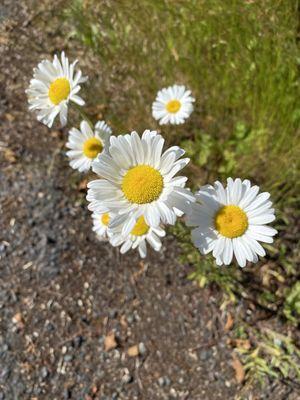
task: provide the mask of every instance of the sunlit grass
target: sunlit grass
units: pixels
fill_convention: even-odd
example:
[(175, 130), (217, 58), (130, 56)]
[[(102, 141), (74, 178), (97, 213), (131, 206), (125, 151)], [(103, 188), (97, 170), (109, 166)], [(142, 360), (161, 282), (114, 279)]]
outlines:
[(297, 32), (297, 1), (247, 1), (243, 0), (179, 1), (143, 0), (138, 2), (94, 1), (74, 0), (66, 12), (74, 27), (72, 34), (93, 50), (99, 61), (99, 75), (92, 80), (91, 89), (93, 93), (94, 104), (105, 104), (105, 117), (109, 119), (118, 132), (126, 132), (132, 129), (141, 130), (147, 127), (158, 128), (151, 116), (151, 105), (158, 89), (176, 82), (188, 85), (196, 98), (196, 110), (187, 124), (179, 127), (164, 127), (163, 131), (171, 140), (192, 147), (194, 166), (197, 170), (193, 175), (195, 184), (203, 183), (204, 179), (230, 175), (248, 177), (258, 182), (271, 191), (276, 200), (281, 200), (286, 193), (295, 194), (299, 180), (299, 156), (300, 148), (299, 131), (300, 113), (299, 90), (299, 69), (300, 55), (296, 40)]

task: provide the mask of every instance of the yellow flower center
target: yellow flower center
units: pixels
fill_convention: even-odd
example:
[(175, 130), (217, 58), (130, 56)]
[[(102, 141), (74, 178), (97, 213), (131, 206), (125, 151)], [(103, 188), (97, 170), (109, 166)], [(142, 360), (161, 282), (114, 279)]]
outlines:
[(93, 159), (103, 150), (103, 146), (101, 142), (98, 138), (94, 137), (92, 137), (85, 141), (83, 147), (83, 152), (86, 157)]
[(214, 221), (216, 230), (223, 236), (229, 238), (235, 238), (243, 235), (248, 227), (248, 219), (246, 214), (240, 207), (233, 205), (228, 205), (222, 207), (217, 213)]
[(108, 226), (110, 219), (110, 217), (108, 213), (106, 213), (102, 215), (101, 218), (102, 223), (106, 226)]
[(149, 226), (147, 225), (143, 216), (139, 217), (134, 227), (131, 232), (132, 235), (139, 236), (145, 235), (148, 231), (149, 230)]
[(181, 106), (181, 102), (179, 100), (173, 99), (175, 100), (171, 100), (166, 104), (166, 108), (169, 113), (176, 113), (180, 110)]
[(58, 105), (61, 101), (65, 100), (69, 96), (71, 89), (70, 84), (68, 79), (64, 78), (58, 78), (50, 84), (49, 90), (48, 93), (49, 98), (54, 105)]
[(159, 171), (150, 166), (146, 165), (139, 165), (128, 170), (122, 181), (122, 190), (126, 198), (129, 202), (134, 203), (141, 204), (150, 203), (159, 198), (160, 195), (163, 189), (163, 179)]

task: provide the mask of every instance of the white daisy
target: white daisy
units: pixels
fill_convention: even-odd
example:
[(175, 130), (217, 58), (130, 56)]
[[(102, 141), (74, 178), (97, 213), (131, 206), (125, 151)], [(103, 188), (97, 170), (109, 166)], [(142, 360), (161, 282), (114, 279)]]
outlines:
[(191, 95), (191, 90), (186, 90), (185, 86), (174, 85), (167, 88), (160, 90), (157, 95), (156, 99), (152, 105), (152, 114), (155, 119), (159, 121), (160, 125), (167, 124), (176, 124), (176, 125), (184, 123), (187, 118), (189, 117), (193, 110), (193, 104), (192, 104), (195, 100)]
[(192, 239), (195, 246), (199, 249), (202, 254), (206, 254), (212, 251), (218, 265), (229, 265), (232, 261), (234, 255), (240, 267), (244, 267), (247, 261), (254, 262), (258, 261), (258, 255), (262, 257), (266, 254), (259, 242), (273, 243), (273, 236), (278, 232), (274, 229), (265, 225), (271, 222), (275, 219), (274, 211), (271, 200), (269, 201), (270, 194), (266, 192), (258, 194), (259, 190), (258, 186), (251, 186), (250, 181), (246, 180), (227, 178), (227, 188), (225, 189), (220, 182), (216, 181), (214, 186), (208, 185), (202, 187), (196, 195), (197, 202), (191, 205), (191, 211), (186, 220), (188, 226), (198, 226), (192, 232)]
[(119, 246), (122, 244), (120, 251), (122, 254), (126, 253), (129, 249), (133, 249), (138, 248), (139, 253), (142, 258), (145, 258), (147, 254), (147, 249), (146, 242), (148, 242), (152, 248), (156, 251), (160, 251), (162, 244), (160, 238), (165, 236), (165, 232), (161, 227), (154, 228), (147, 225), (143, 216), (139, 217), (130, 233), (126, 236), (122, 235), (121, 231), (123, 231), (121, 227), (116, 231), (112, 233), (110, 239), (110, 243), (114, 246)]
[(108, 227), (110, 220), (110, 215), (107, 213), (102, 214), (95, 212), (92, 214), (93, 222), (93, 231), (97, 233), (98, 238), (103, 240), (110, 236), (110, 232), (108, 228)]
[(128, 234), (133, 228), (137, 219), (143, 214), (147, 224), (152, 227), (158, 227), (160, 222), (174, 224), (178, 213), (187, 211), (189, 203), (195, 200), (193, 194), (188, 190), (184, 188), (187, 178), (183, 176), (174, 176), (189, 162), (189, 158), (179, 159), (185, 151), (175, 145), (162, 153), (164, 139), (154, 131), (147, 130), (143, 134), (141, 139), (136, 132), (122, 136), (111, 136), (110, 141), (109, 154), (102, 153), (94, 162), (92, 167), (93, 171), (104, 178), (89, 182), (87, 199), (90, 203), (89, 210), (103, 212), (111, 212), (118, 214), (110, 224), (111, 228), (123, 224), (123, 234)]
[(38, 67), (34, 69), (33, 79), (31, 79), (29, 88), (26, 91), (28, 98), (30, 110), (36, 111), (38, 120), (51, 127), (56, 116), (59, 114), (61, 125), (65, 126), (67, 122), (68, 102), (72, 101), (81, 106), (85, 104), (84, 100), (76, 94), (80, 91), (80, 83), (84, 82), (88, 78), (82, 77), (82, 71), (78, 70), (74, 77), (75, 67), (77, 60), (70, 65), (68, 59), (62, 51), (61, 62), (55, 54), (54, 58), (52, 63), (48, 60), (44, 60), (38, 64)]
[(75, 169), (77, 169), (81, 172), (89, 170), (95, 158), (107, 148), (109, 144), (109, 139), (111, 132), (111, 128), (103, 121), (99, 121), (96, 123), (94, 133), (87, 121), (82, 121), (80, 125), (80, 130), (73, 128), (69, 131), (69, 137), (66, 145), (70, 150), (66, 153), (70, 160), (70, 166)]

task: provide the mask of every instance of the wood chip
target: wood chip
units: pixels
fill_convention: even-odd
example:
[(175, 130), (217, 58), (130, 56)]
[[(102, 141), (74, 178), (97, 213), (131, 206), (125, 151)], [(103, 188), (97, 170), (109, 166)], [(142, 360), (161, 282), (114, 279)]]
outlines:
[(114, 332), (109, 332), (108, 335), (106, 335), (104, 342), (104, 347), (105, 351), (109, 351), (117, 347), (117, 341), (116, 341)]
[(127, 351), (128, 356), (131, 357), (135, 357), (139, 355), (139, 346), (137, 345), (133, 345), (135, 346), (131, 346)]
[(127, 321), (125, 315), (122, 315), (120, 319), (120, 322), (123, 328), (127, 329), (128, 327)]
[(98, 388), (95, 384), (92, 388), (92, 394), (96, 394), (98, 392)]
[(23, 329), (24, 325), (22, 314), (18, 312), (19, 313), (17, 313), (13, 316), (12, 321), (19, 329)]

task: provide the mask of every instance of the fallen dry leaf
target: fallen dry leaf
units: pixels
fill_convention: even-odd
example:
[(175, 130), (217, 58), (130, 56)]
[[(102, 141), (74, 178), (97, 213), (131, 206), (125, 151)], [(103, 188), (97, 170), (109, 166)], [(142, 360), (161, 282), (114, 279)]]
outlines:
[(224, 330), (227, 331), (231, 330), (233, 326), (234, 322), (234, 320), (231, 314), (229, 313), (228, 312), (226, 323), (224, 327)]
[(251, 348), (251, 344), (249, 340), (247, 339), (231, 339), (229, 342), (230, 345), (236, 348), (241, 348), (247, 350), (249, 350)]
[(243, 366), (237, 357), (234, 356), (233, 360), (232, 361), (232, 366), (235, 371), (235, 378), (238, 383), (242, 383), (244, 380), (245, 376), (245, 372)]
[(87, 179), (83, 179), (79, 184), (78, 187), (79, 191), (85, 191), (87, 189), (87, 185), (88, 181)]
[(7, 148), (7, 149), (4, 150), (4, 155), (5, 159), (11, 163), (17, 162), (16, 161), (17, 159), (15, 154), (12, 150)]
[(133, 345), (135, 346), (131, 346), (127, 351), (128, 356), (131, 357), (135, 357), (139, 355), (139, 346), (137, 345)]
[(107, 335), (106, 336), (104, 342), (104, 347), (105, 351), (109, 351), (117, 347), (117, 343), (116, 341), (114, 332), (111, 332)]
[(11, 122), (15, 120), (15, 116), (13, 114), (7, 113), (3, 116), (10, 122)]

